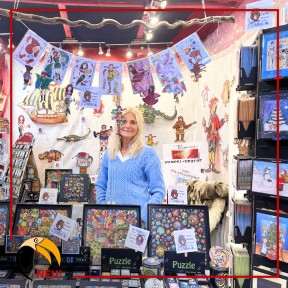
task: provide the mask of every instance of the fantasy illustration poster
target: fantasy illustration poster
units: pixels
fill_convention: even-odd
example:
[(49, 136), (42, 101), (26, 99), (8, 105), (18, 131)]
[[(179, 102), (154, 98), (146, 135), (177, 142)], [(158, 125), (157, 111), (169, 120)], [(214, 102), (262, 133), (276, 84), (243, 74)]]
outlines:
[(185, 91), (186, 91), (186, 87), (183, 80), (183, 77), (171, 48), (165, 50), (149, 57), (153, 65), (157, 75), (163, 88), (162, 92), (173, 93), (175, 99), (177, 100), (179, 95), (183, 96)]
[(286, 139), (288, 136), (288, 95), (281, 92), (280, 96), (279, 107), (279, 123), (277, 123), (277, 113), (276, 92), (272, 97), (272, 94), (270, 93), (260, 95), (259, 116), (259, 138), (270, 139), (276, 138), (276, 132), (277, 124), (279, 124), (280, 139)]
[(180, 56), (190, 71), (194, 73), (196, 79), (201, 77), (201, 75), (199, 75), (204, 68), (207, 63), (211, 62), (211, 59), (201, 41), (197, 33), (193, 33), (193, 34), (187, 37), (181, 41), (179, 42), (174, 46), (177, 52)]
[[(277, 248), (276, 244), (277, 238), (276, 236), (277, 232), (276, 213), (270, 213), (270, 214), (263, 210), (264, 211), (258, 210), (260, 211), (256, 211), (256, 241), (255, 254), (261, 255), (268, 258), (272, 260), (276, 260), (277, 256)], [(287, 231), (288, 227), (288, 216), (280, 213), (279, 222), (279, 260), (284, 262), (288, 262), (288, 235)]]
[(148, 229), (151, 233), (148, 245), (148, 256), (154, 257), (157, 256), (163, 263), (164, 257), (164, 251), (176, 251), (174, 235), (174, 231), (185, 229), (194, 229), (197, 245), (197, 251), (205, 253), (206, 257), (206, 265), (209, 258), (208, 254), (210, 247), (210, 236), (208, 212), (208, 207), (203, 205), (200, 206), (196, 205), (174, 205), (148, 204)]
[(132, 88), (134, 94), (138, 94), (139, 93), (142, 98), (143, 101), (148, 105), (153, 105), (157, 103), (160, 96), (160, 94), (156, 93), (149, 60), (148, 58), (144, 59), (127, 62), (127, 67), (129, 75)]
[(101, 96), (104, 94), (105, 94), (105, 90), (102, 89), (98, 87), (90, 87), (82, 90), (81, 89), (80, 100), (80, 107), (85, 108), (99, 109), (100, 107)]
[(104, 94), (109, 95), (120, 95), (122, 91), (122, 63), (114, 62), (101, 62), (99, 74), (99, 78), (100, 88), (104, 89), (105, 90)]
[(84, 205), (83, 213), (84, 217), (83, 222), (83, 233), (84, 245), (90, 247), (91, 255), (91, 260), (96, 263), (100, 263), (101, 259), (101, 248), (119, 248), (124, 247), (126, 238), (130, 225), (140, 227), (140, 206), (136, 206), (113, 205), (113, 207), (105, 205), (98, 205)]
[(29, 29), (15, 50), (13, 54), (14, 59), (15, 59), (19, 62), (25, 66), (26, 65), (33, 67), (40, 57), (45, 50), (48, 45), (48, 43), (40, 37), (30, 30)]
[(73, 86), (76, 89), (80, 90), (85, 87), (90, 87), (92, 84), (93, 79), (96, 68), (96, 64), (97, 62), (93, 60), (81, 57), (75, 57), (74, 55), (74, 62), (71, 75), (70, 82)]
[(46, 76), (52, 79), (56, 83), (60, 85), (62, 84), (64, 78), (69, 66), (73, 54), (67, 52), (63, 50), (53, 46), (51, 46), (51, 48), (45, 63), (43, 70), (44, 71), (46, 72)]

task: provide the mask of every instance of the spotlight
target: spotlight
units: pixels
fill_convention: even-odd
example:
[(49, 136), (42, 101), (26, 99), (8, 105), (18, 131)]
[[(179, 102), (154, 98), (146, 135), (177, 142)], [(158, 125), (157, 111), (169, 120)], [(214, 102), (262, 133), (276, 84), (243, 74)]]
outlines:
[(150, 19), (149, 23), (151, 23), (149, 24), (153, 26), (156, 25), (159, 21), (159, 20), (157, 16), (152, 16)]
[(99, 50), (98, 54), (101, 55), (103, 54), (103, 52), (101, 44), (99, 44)]
[(78, 56), (83, 56), (84, 54), (81, 44), (79, 46), (78, 53), (77, 51)]
[(146, 35), (146, 40), (149, 41), (153, 38), (153, 35), (151, 30), (150, 30), (147, 32), (148, 31), (144, 32)]
[(105, 55), (108, 57), (110, 57), (111, 56), (110, 51), (110, 46), (108, 46), (107, 51)]
[(127, 58), (131, 58), (132, 57), (132, 53), (130, 49), (130, 45), (128, 45), (128, 49), (127, 54), (126, 53)]
[(148, 45), (147, 51), (148, 49), (147, 56), (151, 56), (153, 53), (151, 50), (150, 46)]
[[(10, 38), (8, 38), (8, 43), (7, 47), (9, 50), (10, 46), (10, 42), (11, 44)], [(12, 42), (12, 48), (14, 48), (14, 44)]]

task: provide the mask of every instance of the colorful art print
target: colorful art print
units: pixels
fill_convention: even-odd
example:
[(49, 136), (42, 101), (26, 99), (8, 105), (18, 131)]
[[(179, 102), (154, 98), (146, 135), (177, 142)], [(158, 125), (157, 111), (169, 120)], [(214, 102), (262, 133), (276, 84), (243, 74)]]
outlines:
[[(277, 69), (276, 60), (277, 56), (276, 49), (276, 32), (272, 33), (262, 34), (262, 57), (261, 78), (262, 80), (273, 79), (277, 76)], [(279, 75), (283, 77), (287, 77), (288, 75), (288, 30), (280, 31), (279, 36)]]
[(122, 283), (120, 282), (114, 282), (108, 281), (110, 282), (96, 281), (92, 281), (94, 282), (88, 281), (80, 281), (80, 285), (79, 288), (104, 288), (102, 287), (109, 288), (122, 288)]
[(32, 186), (31, 185), (32, 192), (40, 192), (41, 187), (40, 180), (39, 178), (35, 178), (33, 179), (32, 179), (31, 184)]
[(90, 204), (88, 205), (84, 205), (83, 212), (83, 236), (84, 246), (89, 246), (91, 253), (91, 260), (96, 263), (100, 263), (101, 259), (101, 248), (123, 248), (124, 246), (126, 237), (129, 229), (129, 225), (140, 227), (141, 222), (140, 221), (141, 217), (140, 212), (140, 206), (134, 205), (129, 206), (119, 205), (104, 205)]
[(61, 246), (61, 240), (55, 237), (49, 235), (49, 231), (54, 220), (58, 212), (59, 213), (67, 217), (71, 217), (72, 209), (72, 205), (56, 205), (30, 204), (17, 204), (14, 218), (13, 229), (13, 235), (20, 235), (25, 237), (23, 238), (34, 237), (47, 237), (53, 241), (57, 246)]
[(150, 66), (149, 59), (147, 58), (143, 59), (134, 61), (130, 61), (126, 63), (127, 65), (128, 72), (132, 86), (133, 94), (136, 94), (147, 91), (152, 85), (154, 88), (154, 83)]
[(88, 174), (63, 174), (61, 177), (60, 186), (60, 190), (59, 201), (64, 202), (74, 201), (81, 202), (88, 202), (89, 199), (90, 179)]
[(54, 188), (41, 188), (39, 198), (39, 204), (57, 204), (57, 197), (58, 189)]
[(176, 44), (175, 47), (177, 52), (180, 56), (189, 70), (194, 72), (198, 65), (199, 67), (204, 66), (210, 62), (211, 62), (211, 59), (201, 41), (197, 33), (193, 33), (193, 34), (187, 37), (181, 41)]
[(81, 241), (79, 236), (74, 236), (66, 241), (62, 240), (62, 254), (79, 254), (80, 252), (80, 241)]
[(33, 288), (76, 288), (76, 280), (34, 280), (33, 283)]
[(5, 248), (5, 253), (14, 253), (16, 254), (19, 250), (20, 247), (25, 240), (24, 241), (24, 236), (23, 236), (12, 235), (12, 237), (7, 235), (6, 237)]
[(60, 186), (59, 184), (61, 179), (61, 175), (64, 174), (72, 174), (72, 169), (45, 169), (45, 187), (48, 188), (59, 188)]
[(9, 203), (2, 203), (4, 202), (0, 203), (0, 245), (4, 245), (5, 240), (5, 236), (8, 232), (9, 214)]
[(86, 108), (99, 109), (100, 107), (101, 96), (104, 94), (105, 94), (105, 90), (102, 89), (98, 87), (89, 87), (82, 90), (81, 89), (80, 100), (80, 107), (82, 108)]
[[(276, 166), (276, 162), (267, 161), (258, 159), (253, 159), (253, 167), (252, 190), (254, 192), (263, 193), (271, 195), (276, 195), (277, 187)], [(288, 197), (288, 163), (280, 162), (279, 166), (278, 187), (280, 196)]]
[(254, 267), (252, 271), (252, 276), (257, 276), (255, 277), (251, 277), (253, 278), (252, 283), (252, 288), (278, 288), (287, 288), (287, 279), (281, 278), (281, 276), (276, 278), (264, 278), (267, 277), (271, 277), (275, 276), (275, 274), (266, 270), (263, 270), (256, 267)]
[(105, 90), (104, 94), (113, 95), (120, 95), (120, 94), (122, 90), (122, 63), (114, 62), (101, 62), (99, 74), (99, 78), (100, 88), (104, 89)]
[(75, 90), (76, 89), (80, 90), (85, 87), (90, 87), (92, 84), (97, 62), (96, 61), (85, 58), (74, 56), (74, 62), (71, 75), (70, 82), (73, 86)]
[(198, 252), (201, 252), (205, 253), (205, 261), (207, 266), (209, 262), (210, 236), (208, 210), (208, 206), (200, 205), (176, 205), (148, 204), (148, 230), (152, 232), (148, 242), (148, 256), (152, 257), (157, 256), (163, 264), (164, 256), (164, 251), (176, 251), (175, 241), (173, 235), (175, 230), (190, 229), (194, 228)]
[(276, 140), (276, 133), (277, 125), (279, 125), (279, 139), (288, 139), (288, 91), (280, 90), (279, 107), (279, 121), (277, 124), (277, 111), (276, 92), (261, 92), (259, 96), (259, 132), (258, 139), (272, 139)]
[(38, 62), (38, 60), (47, 47), (48, 43), (32, 31), (28, 30), (24, 37), (22, 39), (20, 43), (17, 47), (13, 53), (13, 57), (19, 62), (24, 65), (28, 65), (32, 67)]
[(26, 286), (27, 279), (23, 280), (6, 279), (5, 279), (0, 279), (0, 288), (25, 288)]
[[(256, 218), (255, 222), (254, 233), (256, 233), (255, 254), (262, 255), (260, 256), (266, 257), (271, 260), (277, 260), (277, 221), (276, 212), (269, 211), (261, 209), (256, 209)], [(288, 215), (281, 213), (279, 215), (279, 261), (288, 263)]]
[(61, 49), (53, 46), (51, 46), (51, 48), (47, 57), (43, 70), (44, 71), (46, 72), (46, 76), (52, 79), (56, 83), (60, 85), (62, 84), (64, 78), (69, 66), (69, 64), (72, 59), (72, 54)]

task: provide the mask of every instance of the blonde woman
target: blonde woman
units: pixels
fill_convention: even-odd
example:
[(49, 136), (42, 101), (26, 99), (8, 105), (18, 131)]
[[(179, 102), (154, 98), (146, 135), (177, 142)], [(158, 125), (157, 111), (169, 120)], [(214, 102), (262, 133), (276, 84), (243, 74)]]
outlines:
[(109, 146), (103, 157), (100, 171), (96, 183), (97, 196), (96, 197), (97, 204), (104, 204), (108, 203), (112, 204), (141, 205), (141, 218), (145, 223), (147, 220), (147, 203), (159, 204), (163, 202), (165, 194), (165, 187), (159, 158), (155, 152), (151, 147), (144, 146), (142, 138), (144, 123), (142, 113), (136, 108), (129, 107), (124, 110), (119, 131), (114, 129), (109, 139)]

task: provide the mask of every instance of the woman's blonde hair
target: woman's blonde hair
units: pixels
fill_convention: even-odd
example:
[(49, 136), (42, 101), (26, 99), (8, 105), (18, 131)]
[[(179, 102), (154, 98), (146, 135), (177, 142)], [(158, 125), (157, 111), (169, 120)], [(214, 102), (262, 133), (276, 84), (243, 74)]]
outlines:
[[(136, 121), (138, 126), (138, 130), (137, 133), (132, 140), (130, 145), (129, 156), (132, 157), (136, 157), (139, 153), (143, 147), (144, 145), (142, 138), (142, 136), (144, 128), (144, 120), (143, 116), (141, 112), (138, 108), (134, 107), (128, 107), (123, 110), (123, 112), (122, 117), (129, 113), (133, 113), (135, 116)], [(121, 137), (118, 133), (118, 131), (117, 122), (114, 126), (111, 136), (109, 138), (109, 155), (111, 159), (115, 159), (117, 154), (121, 149)]]

